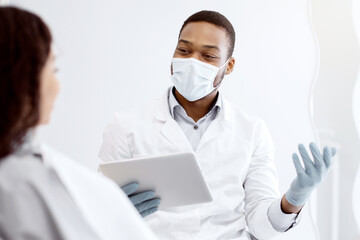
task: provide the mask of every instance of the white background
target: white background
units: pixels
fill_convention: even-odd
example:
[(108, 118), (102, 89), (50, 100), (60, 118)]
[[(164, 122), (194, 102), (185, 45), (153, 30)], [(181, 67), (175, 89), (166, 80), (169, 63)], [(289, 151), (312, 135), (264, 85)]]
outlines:
[[(177, 37), (183, 21), (194, 12), (205, 9), (216, 10), (228, 17), (235, 27), (237, 38), (234, 56), (236, 60), (236, 69), (224, 82), (221, 89), (225, 97), (241, 106), (247, 112), (255, 114), (265, 119), (269, 126), (277, 149), (276, 164), (278, 168), (281, 189), (284, 193), (295, 175), (291, 157), (299, 142), (306, 143), (316, 140), (311, 114), (311, 91), (316, 79), (320, 60), (316, 37), (312, 31), (308, 1), (303, 0), (249, 1), (240, 0), (210, 1), (195, 1), (191, 0), (179, 1), (123, 1), (55, 0), (51, 1), (39, 0), (28, 1), (22, 0), (15, 0), (11, 2), (40, 14), (52, 29), (58, 57), (59, 77), (62, 87), (50, 125), (39, 131), (40, 138), (90, 168), (95, 170), (98, 164), (97, 155), (102, 139), (102, 131), (115, 112), (130, 109), (151, 99), (160, 97), (171, 84), (169, 77), (170, 61), (177, 42)], [(283, 236), (284, 239), (316, 239), (311, 220), (306, 209), (303, 221), (293, 232)], [(316, 215), (319, 222), (327, 221), (326, 211)], [(355, 238), (356, 231), (352, 228), (349, 235)], [(343, 217), (345, 221), (350, 219), (349, 214)], [(357, 166), (357, 161), (350, 166)]]

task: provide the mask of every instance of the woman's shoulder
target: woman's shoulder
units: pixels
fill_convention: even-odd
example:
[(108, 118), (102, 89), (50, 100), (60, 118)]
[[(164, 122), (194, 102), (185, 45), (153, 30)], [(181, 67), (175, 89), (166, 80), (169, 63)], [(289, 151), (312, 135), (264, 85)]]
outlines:
[(46, 171), (46, 167), (42, 163), (42, 159), (30, 153), (28, 154), (24, 154), (20, 155), (14, 154), (0, 160), (0, 188), (6, 188), (10, 187), (13, 188), (17, 185), (23, 183), (29, 183), (33, 182), (41, 176)]
[[(65, 185), (70, 184), (68, 185), (84, 184), (84, 186), (88, 186), (92, 183), (97, 186), (101, 186), (102, 191), (107, 188), (114, 188), (114, 182), (109, 179), (105, 177), (95, 170), (90, 169), (84, 166), (77, 161), (68, 157), (64, 154), (49, 146), (45, 144), (41, 146), (41, 150), (44, 155), (44, 160), (45, 164), (53, 168), (62, 180)], [(117, 185), (116, 187), (117, 191), (118, 189)]]

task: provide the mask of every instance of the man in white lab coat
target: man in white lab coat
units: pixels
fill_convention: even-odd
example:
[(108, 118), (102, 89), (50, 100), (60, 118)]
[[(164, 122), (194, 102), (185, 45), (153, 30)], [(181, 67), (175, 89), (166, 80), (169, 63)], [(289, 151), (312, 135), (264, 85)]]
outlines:
[[(268, 239), (295, 226), (299, 219), (299, 213), (313, 190), (322, 180), (328, 171), (331, 163), (331, 149), (325, 148), (322, 155), (314, 143), (310, 145), (313, 161), (302, 144), (299, 148), (305, 167), (302, 167), (296, 154), (293, 157), (297, 175), (288, 192), (281, 197), (278, 188), (278, 180), (273, 161), (274, 149), (267, 127), (261, 119), (244, 113), (236, 106), (227, 101), (220, 93), (218, 89), (225, 75), (231, 74), (235, 65), (235, 60), (232, 56), (235, 42), (235, 32), (230, 22), (221, 14), (211, 11), (201, 11), (189, 17), (184, 23), (181, 29), (171, 65), (171, 79), (174, 86), (167, 90), (160, 100), (134, 113), (117, 115), (111, 124), (105, 129), (103, 143), (98, 156), (104, 161), (110, 161), (148, 155), (181, 152), (195, 152), (197, 159), (214, 199), (213, 203), (179, 208), (167, 211), (157, 211), (156, 204), (148, 204), (148, 208), (137, 209), (145, 216), (152, 212), (156, 212), (145, 218), (152, 229), (160, 239)], [(153, 200), (149, 197), (142, 200), (146, 203)], [(137, 206), (142, 202), (138, 200), (133, 203)]]

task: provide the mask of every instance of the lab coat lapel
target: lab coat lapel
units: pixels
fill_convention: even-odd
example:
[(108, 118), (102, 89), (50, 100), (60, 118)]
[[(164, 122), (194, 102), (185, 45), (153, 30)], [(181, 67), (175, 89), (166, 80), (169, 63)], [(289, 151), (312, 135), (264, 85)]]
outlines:
[(201, 148), (206, 146), (207, 144), (208, 143), (216, 139), (222, 138), (223, 136), (227, 134), (230, 128), (231, 124), (232, 115), (231, 110), (228, 105), (229, 103), (220, 95), (222, 103), (221, 106), (222, 104), (221, 110), (218, 117), (210, 124), (202, 137), (197, 150), (201, 149)]
[(208, 143), (216, 139), (218, 139), (222, 137), (225, 133), (227, 129), (224, 126), (222, 121), (218, 118), (217, 118), (210, 124), (202, 137), (199, 144), (198, 148), (197, 148), (198, 150), (205, 146)]
[(170, 113), (168, 101), (169, 95), (171, 88), (170, 88), (161, 100), (158, 108), (155, 115), (157, 120), (163, 122), (163, 126), (161, 128), (161, 132), (164, 137), (170, 142), (177, 147), (180, 151), (185, 152), (193, 152), (192, 146), (191, 145), (186, 137), (184, 133), (178, 124), (172, 117)]
[(184, 133), (176, 121), (171, 118), (167, 120), (161, 130), (161, 133), (173, 144), (181, 151), (184, 152), (193, 152), (192, 146), (190, 144)]

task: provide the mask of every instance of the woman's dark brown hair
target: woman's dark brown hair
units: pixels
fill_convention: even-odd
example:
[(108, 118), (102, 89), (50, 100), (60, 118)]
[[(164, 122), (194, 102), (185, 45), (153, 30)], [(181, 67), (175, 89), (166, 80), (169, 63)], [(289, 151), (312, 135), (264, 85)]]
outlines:
[(23, 142), (29, 130), (38, 124), (40, 117), (39, 109), (40, 93), (40, 75), (48, 57), (50, 52), (52, 40), (51, 34), (48, 28), (41, 18), (27, 11), (13, 7), (0, 7), (0, 159), (14, 152)]

